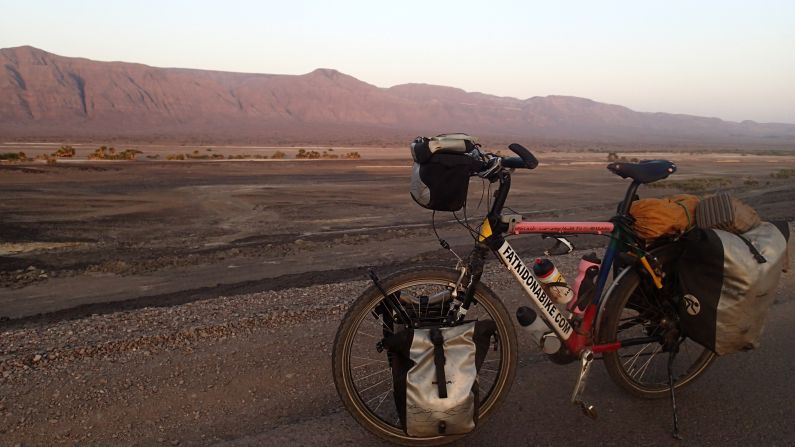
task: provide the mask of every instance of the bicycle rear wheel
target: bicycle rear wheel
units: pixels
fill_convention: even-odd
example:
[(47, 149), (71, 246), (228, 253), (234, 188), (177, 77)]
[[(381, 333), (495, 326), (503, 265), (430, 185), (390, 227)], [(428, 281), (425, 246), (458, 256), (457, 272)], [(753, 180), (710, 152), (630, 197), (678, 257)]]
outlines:
[[(332, 366), (336, 389), (345, 407), (361, 425), (372, 433), (387, 441), (407, 445), (439, 445), (452, 442), (464, 436), (440, 436), (424, 438), (408, 437), (401, 427), (394, 401), (392, 375), (387, 351), (379, 351), (377, 344), (385, 335), (401, 329), (400, 317), (394, 312), (386, 311), (383, 294), (372, 285), (356, 299), (346, 315), (337, 333), (333, 351)], [(490, 319), (496, 323), (495, 349), (490, 349), (478, 374), (480, 390), (479, 427), (507, 393), (515, 375), (517, 358), (517, 341), (512, 322), (502, 303), (490, 289), (481, 284), (476, 288), (475, 301), (466, 315), (467, 320)], [(452, 302), (451, 294), (460, 275), (456, 270), (441, 268), (416, 268), (397, 273), (380, 281), (388, 296), (398, 296), (403, 309), (410, 318), (427, 323), (441, 324)]]
[[(606, 298), (605, 315), (597, 335), (598, 343), (608, 343), (635, 338), (662, 336), (674, 326), (678, 320), (675, 308), (670, 299), (670, 291), (656, 289), (641, 278), (636, 269), (627, 269), (617, 279), (617, 285)], [(667, 364), (669, 357), (662, 343), (652, 342), (623, 348), (613, 352), (605, 352), (603, 358), (607, 371), (614, 382), (634, 396), (650, 399), (668, 397), (670, 392)], [(715, 358), (715, 354), (689, 338), (681, 341), (673, 366), (674, 387), (677, 389), (688, 384), (701, 375)]]

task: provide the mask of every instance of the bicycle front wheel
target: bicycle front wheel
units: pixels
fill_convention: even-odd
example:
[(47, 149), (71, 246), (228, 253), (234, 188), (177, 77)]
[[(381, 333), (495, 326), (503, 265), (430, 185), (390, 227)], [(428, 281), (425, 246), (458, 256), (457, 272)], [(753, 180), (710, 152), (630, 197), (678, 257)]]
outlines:
[[(605, 314), (597, 336), (599, 343), (608, 343), (636, 338), (663, 336), (678, 320), (675, 308), (666, 295), (665, 289), (661, 291), (643, 281), (635, 269), (624, 270), (617, 280), (616, 288), (606, 297)], [(608, 374), (615, 383), (634, 396), (650, 399), (668, 397), (670, 392), (668, 373), (669, 353), (664, 351), (662, 343), (653, 342), (622, 348), (617, 351), (604, 353), (603, 358)], [(703, 373), (715, 358), (715, 354), (689, 338), (685, 338), (681, 343), (673, 365), (674, 387), (677, 389), (691, 382)]]
[[(337, 332), (333, 352), (332, 366), (336, 389), (345, 407), (362, 426), (375, 435), (390, 442), (408, 445), (440, 445), (455, 441), (463, 436), (408, 437), (401, 426), (394, 400), (393, 378), (387, 351), (381, 349), (378, 343), (384, 336), (399, 330), (406, 325), (400, 319), (407, 316), (415, 322), (443, 325), (452, 303), (452, 294), (459, 276), (459, 271), (441, 268), (415, 268), (394, 274), (380, 281), (387, 295), (397, 297), (405, 314), (400, 316), (384, 305), (384, 295), (373, 285), (354, 301)], [(480, 283), (475, 292), (474, 301), (466, 316), (467, 320), (493, 319), (497, 328), (494, 349), (490, 349), (479, 371), (477, 382), (480, 390), (479, 425), (485, 420), (507, 393), (515, 375), (517, 358), (517, 342), (512, 322), (504, 306), (494, 293)]]

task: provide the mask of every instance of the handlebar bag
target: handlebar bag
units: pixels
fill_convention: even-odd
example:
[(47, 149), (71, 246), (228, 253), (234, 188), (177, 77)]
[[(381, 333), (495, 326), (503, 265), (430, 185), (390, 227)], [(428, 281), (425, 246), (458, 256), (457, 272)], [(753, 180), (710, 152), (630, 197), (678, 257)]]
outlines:
[(465, 154), (436, 153), (425, 164), (413, 163), (410, 190), (411, 196), (417, 204), (425, 208), (437, 211), (459, 211), (466, 202), (470, 177), (478, 165), (477, 160)]
[(466, 201), (470, 176), (475, 172), (480, 163), (474, 158), (469, 155), (474, 149), (478, 139), (465, 134), (443, 134), (432, 138), (418, 137), (411, 145), (411, 151), (414, 162), (411, 179), (410, 192), (412, 197), (416, 203), (425, 208), (437, 211), (457, 211), (464, 207)]
[(395, 403), (400, 421), (407, 435), (421, 437), (464, 434), (472, 431), (478, 422), (479, 394), (478, 374), (489, 348), (491, 338), (496, 332), (496, 324), (490, 320), (481, 320), (450, 327), (422, 329), (406, 329), (384, 338), (383, 344), (388, 351), (393, 378)]
[(456, 153), (460, 154), (472, 152), (478, 142), (478, 138), (465, 134), (457, 133), (455, 134), (442, 134), (431, 138), (417, 137), (411, 145), (411, 151), (413, 160), (417, 163), (423, 164), (428, 162), (432, 156), (437, 153)]
[(786, 271), (788, 264), (787, 247), (789, 236), (789, 228), (786, 222), (774, 224), (769, 222), (762, 222), (753, 230), (740, 234), (714, 229), (698, 229), (691, 232), (684, 242), (685, 247), (676, 267), (682, 292), (679, 308), (680, 322), (684, 334), (720, 355), (757, 348), (768, 310), (774, 299), (774, 293), (782, 271)]

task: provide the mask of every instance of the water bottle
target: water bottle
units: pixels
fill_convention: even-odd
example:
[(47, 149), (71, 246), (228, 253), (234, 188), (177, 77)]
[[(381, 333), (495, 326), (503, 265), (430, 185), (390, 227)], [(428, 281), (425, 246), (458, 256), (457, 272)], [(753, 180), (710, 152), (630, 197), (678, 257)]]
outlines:
[(576, 299), (572, 300), (568, 303), (568, 310), (572, 312), (576, 315), (582, 314), (593, 299), (593, 294), (596, 287), (596, 279), (598, 276), (601, 261), (594, 252), (582, 256), (578, 268), (578, 274), (574, 284), (574, 288)]
[(547, 355), (554, 363), (566, 364), (571, 362), (577, 358), (572, 356), (556, 335), (551, 330), (541, 317), (538, 316), (535, 311), (528, 307), (524, 306), (517, 309), (516, 316), (519, 323), (524, 330), (527, 331), (532, 341), (539, 345), (543, 353)]
[(520, 325), (529, 335), (533, 342), (540, 346), (541, 344), (541, 339), (544, 334), (551, 330), (541, 317), (540, 318), (534, 310), (526, 306), (522, 306), (517, 309), (516, 313), (516, 317)]
[(574, 292), (568, 285), (560, 272), (549, 259), (545, 259), (537, 258), (533, 266), (533, 272), (541, 284), (548, 296), (557, 304), (565, 305), (573, 301), (574, 296)]

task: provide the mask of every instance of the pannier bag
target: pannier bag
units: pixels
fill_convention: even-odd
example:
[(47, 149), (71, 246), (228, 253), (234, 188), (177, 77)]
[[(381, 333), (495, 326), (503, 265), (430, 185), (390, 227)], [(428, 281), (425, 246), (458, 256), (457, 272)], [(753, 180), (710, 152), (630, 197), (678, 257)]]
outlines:
[(643, 239), (650, 240), (665, 236), (674, 236), (683, 234), (695, 225), (695, 212), (699, 199), (695, 195), (681, 194), (663, 198), (652, 198), (637, 200), (632, 203), (630, 210), (630, 214), (635, 220), (633, 227), (637, 235)]
[(726, 193), (719, 193), (701, 200), (696, 209), (696, 217), (697, 225), (701, 228), (715, 228), (737, 234), (746, 232), (751, 230), (760, 224), (760, 219), (757, 213), (753, 208), (736, 198)]
[(720, 355), (752, 349), (758, 346), (768, 310), (774, 299), (774, 292), (782, 271), (787, 269), (787, 247), (789, 236), (789, 228), (787, 222), (779, 223), (762, 222), (754, 229), (740, 235), (716, 229), (695, 230), (687, 236), (683, 253), (677, 262), (677, 270), (682, 290), (682, 298), (679, 304), (680, 321), (684, 334)]
[(464, 434), (472, 431), (477, 423), (479, 403), (479, 392), (477, 375), (488, 351), (491, 338), (496, 333), (496, 324), (489, 319), (450, 327), (423, 329), (406, 329), (386, 337), (383, 342), (389, 354), (393, 377), (395, 403), (401, 424), (409, 436), (423, 437)]
[(463, 207), (466, 201), (470, 176), (478, 165), (478, 161), (469, 155), (477, 143), (477, 139), (466, 134), (444, 134), (428, 139), (419, 136), (411, 145), (411, 151), (414, 162), (412, 172), (410, 193), (413, 199), (420, 205), (431, 210), (442, 211), (458, 211)]

